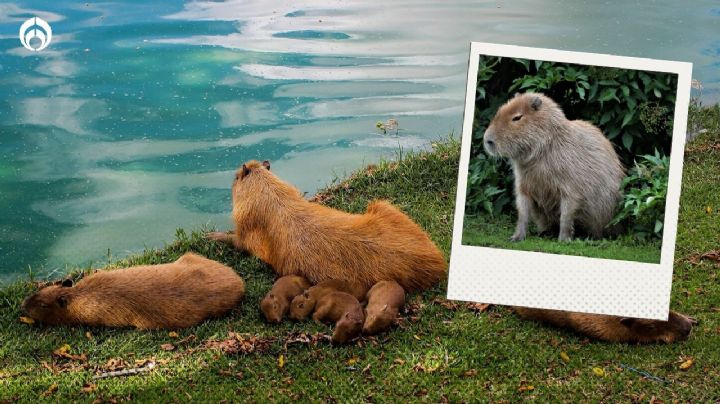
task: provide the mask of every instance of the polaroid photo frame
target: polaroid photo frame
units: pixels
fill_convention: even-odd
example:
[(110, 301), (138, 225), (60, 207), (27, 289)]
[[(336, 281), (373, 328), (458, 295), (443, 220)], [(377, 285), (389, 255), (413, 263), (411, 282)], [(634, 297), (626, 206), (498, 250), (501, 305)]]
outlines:
[[(692, 64), (688, 63), (485, 43), (472, 42), (470, 52), (462, 140), (447, 297), (449, 299), (507, 305), (665, 320), (668, 316), (681, 185), (684, 148), (690, 92)], [(662, 237), (658, 262), (644, 262), (492, 247), (463, 244), (463, 237), (469, 169), (473, 136), (479, 64), (482, 57), (511, 58), (633, 70), (647, 72), (677, 74), (669, 170)], [(513, 199), (510, 203), (514, 226), (517, 213)], [(586, 117), (572, 118), (590, 120)]]

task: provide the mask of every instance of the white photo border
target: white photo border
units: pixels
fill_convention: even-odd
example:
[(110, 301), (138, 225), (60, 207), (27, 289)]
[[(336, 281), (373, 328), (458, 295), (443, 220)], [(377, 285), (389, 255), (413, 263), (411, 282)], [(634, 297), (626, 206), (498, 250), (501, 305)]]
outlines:
[[(455, 213), (447, 297), (448, 299), (498, 304), (663, 320), (667, 320), (669, 307), (678, 216), (692, 69), (691, 63), (486, 43), (472, 41), (470, 51)], [(480, 55), (495, 56), (671, 73), (678, 74), (667, 194), (660, 263), (656, 264), (462, 245), (468, 170), (472, 137), (477, 77)]]

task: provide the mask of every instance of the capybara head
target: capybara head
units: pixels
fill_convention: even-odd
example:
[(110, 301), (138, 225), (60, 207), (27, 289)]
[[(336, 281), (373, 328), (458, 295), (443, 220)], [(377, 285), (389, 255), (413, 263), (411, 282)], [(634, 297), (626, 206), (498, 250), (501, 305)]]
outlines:
[(621, 318), (619, 323), (628, 328), (631, 333), (637, 337), (638, 342), (645, 343), (661, 342), (670, 343), (687, 339), (696, 320), (670, 310), (668, 321), (663, 321), (647, 319), (631, 318)]
[(560, 108), (552, 99), (539, 93), (517, 94), (502, 106), (501, 106), (485, 131), (483, 139), (484, 148), (489, 155), (514, 159), (522, 156), (541, 146), (547, 139), (543, 137), (548, 133), (552, 133), (553, 123), (566, 120), (564, 114)]
[(273, 323), (278, 323), (282, 321), (283, 316), (287, 313), (289, 308), (288, 304), (286, 300), (279, 297), (272, 293), (268, 293), (261, 301), (260, 304), (261, 310), (264, 314), (267, 321)]
[(381, 310), (376, 312), (370, 311), (366, 313), (366, 318), (362, 328), (363, 334), (369, 335), (373, 335), (383, 331), (389, 327), (394, 321), (396, 316), (391, 311), (386, 303)]
[(363, 326), (363, 318), (352, 312), (346, 312), (340, 320), (336, 324), (331, 339), (333, 343), (341, 344), (351, 340), (359, 335)]
[(307, 291), (293, 298), (290, 308), (290, 318), (294, 320), (302, 320), (308, 317), (313, 310), (315, 305), (315, 299), (311, 297)]
[(37, 321), (50, 325), (57, 325), (71, 323), (73, 319), (67, 308), (72, 298), (73, 282), (71, 279), (67, 279), (58, 284), (48, 286), (29, 296), (21, 303), (21, 311), (27, 316)]
[(261, 163), (255, 160), (251, 160), (242, 165), (236, 172), (232, 188), (233, 202), (234, 204), (237, 198), (243, 198), (246, 192), (251, 192), (252, 184), (256, 181), (248, 181), (251, 177), (256, 178), (258, 176), (252, 177), (255, 174), (262, 175), (270, 170), (270, 162), (266, 160)]

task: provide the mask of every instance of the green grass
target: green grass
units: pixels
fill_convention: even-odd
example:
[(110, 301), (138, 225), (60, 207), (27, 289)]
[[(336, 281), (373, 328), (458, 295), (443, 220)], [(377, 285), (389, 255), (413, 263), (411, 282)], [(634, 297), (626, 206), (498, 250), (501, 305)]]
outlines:
[(569, 242), (558, 242), (556, 237), (529, 234), (523, 241), (515, 242), (509, 240), (515, 229), (514, 217), (507, 215), (498, 215), (492, 216), (485, 214), (474, 216), (465, 216), (462, 239), (463, 245), (480, 246), (527, 251), (532, 251), (568, 255), (575, 255), (598, 258), (655, 263), (660, 263), (660, 249), (661, 243), (657, 241), (638, 241), (627, 235), (613, 239), (594, 240), (590, 239), (575, 239)]
[[(445, 282), (422, 294), (411, 296), (399, 327), (376, 338), (364, 338), (351, 345), (334, 347), (324, 340), (285, 344), (299, 333), (328, 332), (326, 328), (309, 322), (268, 325), (262, 321), (257, 302), (271, 284), (272, 274), (267, 267), (255, 259), (221, 245), (204, 241), (198, 233), (178, 232), (175, 243), (120, 263), (120, 266), (171, 261), (189, 249), (231, 265), (247, 281), (247, 300), (229, 315), (171, 335), (162, 331), (142, 332), (128, 329), (52, 328), (25, 325), (18, 321), (20, 301), (36, 288), (30, 281), (19, 281), (0, 289), (0, 401), (79, 401), (132, 399), (142, 401), (295, 401), (300, 400), (352, 402), (463, 401), (517, 401), (527, 397), (543, 402), (649, 401), (653, 397), (666, 401), (712, 401), (720, 397), (720, 319), (720, 288), (717, 263), (695, 259), (698, 253), (718, 248), (720, 150), (710, 149), (687, 153), (672, 300), (673, 309), (693, 315), (700, 321), (689, 340), (678, 344), (641, 346), (595, 342), (572, 333), (521, 320), (503, 306), (478, 314), (465, 305), (444, 302)], [(450, 246), (459, 146), (455, 140), (440, 142), (433, 152), (405, 156), (398, 163), (382, 163), (368, 172), (359, 172), (322, 192), (318, 199), (329, 205), (357, 212), (363, 211), (369, 199), (389, 198), (422, 225), (447, 255)], [(158, 364), (153, 371), (141, 375), (95, 380), (91, 377), (115, 357), (128, 362), (153, 358)], [(228, 339), (230, 331), (257, 337), (262, 343), (256, 352), (228, 353), (206, 347), (207, 341)], [(74, 354), (86, 354), (87, 362), (53, 358), (51, 352), (67, 342)], [(720, 134), (716, 130), (697, 139), (689, 148), (720, 144)], [(669, 382), (658, 382), (621, 368), (621, 364), (641, 369)], [(678, 365), (691, 357), (695, 364), (683, 371)], [(177, 348), (167, 352), (161, 346), (170, 343)], [(597, 376), (592, 368), (601, 368), (605, 376)], [(712, 213), (706, 213), (707, 203), (713, 203)], [(562, 360), (560, 352), (568, 353), (569, 361)], [(285, 363), (280, 368), (278, 358), (282, 355)]]

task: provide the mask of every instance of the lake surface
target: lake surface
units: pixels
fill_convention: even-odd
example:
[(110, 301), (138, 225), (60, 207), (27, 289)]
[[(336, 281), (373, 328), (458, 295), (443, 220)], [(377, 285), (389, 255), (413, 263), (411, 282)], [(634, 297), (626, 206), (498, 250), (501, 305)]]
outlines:
[[(76, 265), (101, 265), (110, 256), (117, 258), (171, 241), (177, 228), (193, 229), (202, 226), (230, 229), (230, 186), (235, 168), (248, 159), (270, 159), (276, 173), (310, 194), (337, 177), (402, 149), (426, 149), (432, 140), (460, 133), (469, 42), (473, 40), (695, 62), (694, 75), (705, 88), (696, 94), (706, 103), (716, 103), (720, 95), (720, 4), (709, 0), (692, 2), (692, 6), (669, 0), (646, 2), (598, 1), (396, 1), (381, 5), (375, 1), (299, 2), (246, 0), (199, 2), (148, 0), (139, 3), (56, 1), (0, 3), (0, 282), (33, 271), (52, 276)], [(36, 15), (53, 25), (53, 42), (46, 50), (33, 53), (22, 48), (16, 34), (22, 21)], [(375, 128), (376, 122), (398, 119), (400, 132), (384, 135)]]

